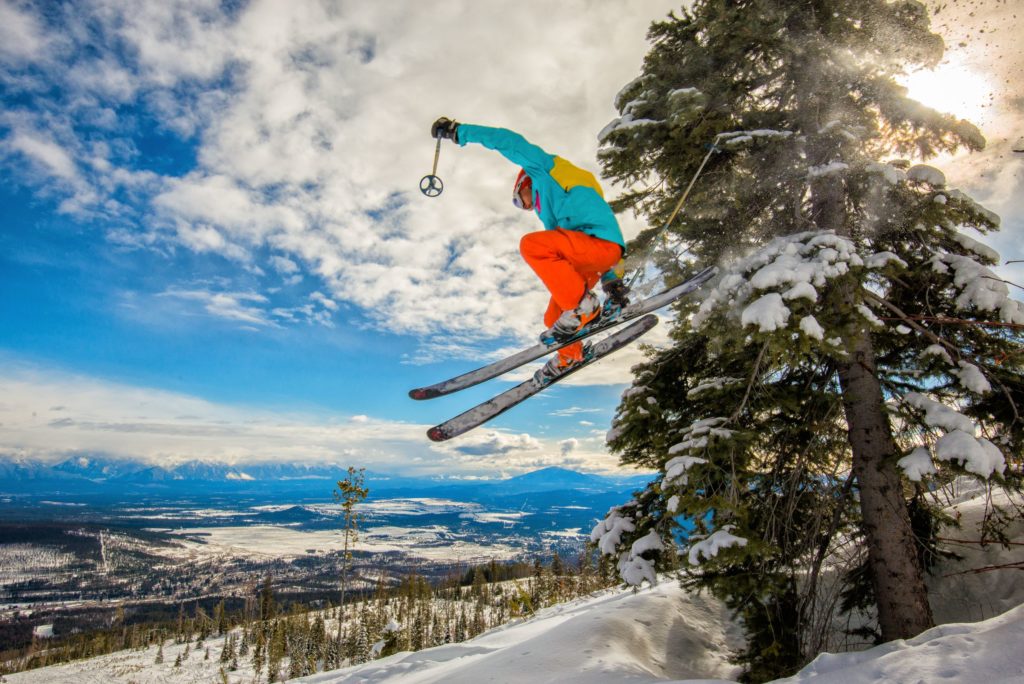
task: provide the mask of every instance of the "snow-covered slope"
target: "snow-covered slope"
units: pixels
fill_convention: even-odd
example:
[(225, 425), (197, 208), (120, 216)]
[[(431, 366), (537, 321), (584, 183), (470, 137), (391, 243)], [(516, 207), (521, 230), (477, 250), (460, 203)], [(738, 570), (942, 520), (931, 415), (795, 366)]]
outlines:
[[(636, 595), (618, 594), (580, 603), (521, 624), (498, 629), (469, 642), (410, 653), (401, 653), (366, 665), (313, 676), (297, 681), (320, 684), (380, 683), (421, 684), (434, 681), (448, 684), (493, 682), (612, 684), (622, 682), (643, 683), (668, 680), (680, 683), (723, 681), (698, 678), (736, 673), (722, 659), (728, 629), (717, 606), (691, 597), (680, 603), (680, 590), (672, 583)], [(820, 656), (797, 675), (777, 683), (851, 684), (941, 682), (959, 684), (1024, 682), (1024, 605), (983, 622), (941, 625), (911, 640), (891, 642), (863, 652)], [(675, 658), (665, 658), (666, 639), (671, 639)], [(646, 630), (666, 617), (670, 620), (664, 629)]]
[(468, 684), (516, 682), (574, 684), (618, 684), (624, 682), (643, 684), (672, 680), (722, 681), (738, 674), (738, 669), (728, 663), (729, 650), (738, 635), (723, 606), (710, 597), (690, 595), (679, 588), (677, 581), (668, 581), (636, 593), (618, 590), (539, 611), (533, 618), (494, 629), (472, 640), (411, 653), (401, 653), (360, 666), (311, 676), (297, 681), (320, 684), (372, 682)]
[(963, 623), (942, 625), (926, 631), (913, 639), (890, 642), (863, 652), (839, 654), (822, 654), (794, 677), (775, 681), (778, 683), (813, 682), (817, 684), (874, 684), (880, 682), (922, 683), (943, 682), (962, 684), (1024, 682), (1024, 605), (980, 623)]

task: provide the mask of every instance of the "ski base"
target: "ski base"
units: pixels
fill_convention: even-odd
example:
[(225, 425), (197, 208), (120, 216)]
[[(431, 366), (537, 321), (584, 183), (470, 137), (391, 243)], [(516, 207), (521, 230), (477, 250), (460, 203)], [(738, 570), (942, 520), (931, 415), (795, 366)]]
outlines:
[(434, 442), (445, 441), (462, 434), (496, 417), (534, 395), (598, 360), (626, 346), (653, 328), (658, 322), (658, 317), (652, 314), (644, 317), (628, 326), (593, 344), (591, 356), (543, 384), (532, 378), (453, 418), (428, 430), (427, 435)]
[(503, 374), (566, 346), (644, 315), (666, 306), (680, 297), (696, 290), (718, 272), (713, 266), (701, 271), (686, 281), (643, 300), (637, 301), (622, 309), (619, 316), (611, 318), (602, 317), (595, 324), (585, 328), (571, 338), (551, 345), (539, 344), (493, 363), (436, 384), (409, 391), (409, 397), (418, 400), (425, 400), (447, 395), (475, 385)]

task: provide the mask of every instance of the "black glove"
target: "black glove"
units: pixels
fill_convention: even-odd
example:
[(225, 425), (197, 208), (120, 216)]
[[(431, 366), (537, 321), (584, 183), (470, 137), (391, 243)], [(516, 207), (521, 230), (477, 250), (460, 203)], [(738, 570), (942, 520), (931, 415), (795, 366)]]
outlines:
[(431, 127), (431, 137), (436, 139), (441, 138), (446, 138), (458, 143), (457, 133), (458, 125), (456, 121), (449, 119), (445, 117), (441, 117), (434, 122)]

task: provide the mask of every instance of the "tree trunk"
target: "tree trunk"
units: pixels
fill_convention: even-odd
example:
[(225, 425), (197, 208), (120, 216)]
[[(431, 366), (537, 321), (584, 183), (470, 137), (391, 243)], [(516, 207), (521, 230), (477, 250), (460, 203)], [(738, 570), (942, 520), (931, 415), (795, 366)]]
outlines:
[[(846, 341), (847, 360), (837, 364), (852, 456), (853, 470), (857, 483), (882, 636), (886, 641), (912, 637), (934, 625), (923, 577), (923, 573), (895, 460), (897, 449), (885, 408), (871, 337), (862, 320), (856, 320), (849, 326)], [(812, 204), (815, 224), (850, 238), (845, 219), (844, 192), (841, 184), (827, 181), (812, 184)], [(851, 317), (859, 318), (855, 311), (857, 282), (848, 277), (840, 286), (840, 305)]]
[[(895, 459), (897, 449), (886, 411), (871, 338), (863, 320), (856, 320), (848, 328), (846, 349), (848, 357), (837, 364), (853, 462), (853, 472), (857, 482), (882, 637), (887, 640), (913, 637), (934, 624), (923, 578), (923, 573)], [(844, 237), (852, 238), (853, 227), (847, 213), (845, 184), (841, 178), (827, 176), (812, 180), (810, 184), (811, 219), (818, 229), (831, 230)], [(811, 63), (804, 69), (803, 90), (800, 95), (803, 130), (810, 133), (822, 130), (822, 116), (835, 117), (842, 111), (841, 100), (836, 90), (821, 83), (821, 70)], [(837, 151), (832, 143), (811, 133), (806, 149), (809, 166), (829, 163)], [(838, 305), (854, 318), (859, 318), (855, 312), (857, 282), (848, 276), (840, 285)]]
[(884, 405), (870, 337), (866, 331), (860, 331), (850, 343), (851, 361), (838, 367), (853, 459), (853, 471), (859, 486), (860, 502), (868, 548), (869, 563), (877, 602), (879, 624), (884, 640), (911, 638), (934, 625), (915, 540), (902, 490), (902, 484), (894, 462), (897, 451)]

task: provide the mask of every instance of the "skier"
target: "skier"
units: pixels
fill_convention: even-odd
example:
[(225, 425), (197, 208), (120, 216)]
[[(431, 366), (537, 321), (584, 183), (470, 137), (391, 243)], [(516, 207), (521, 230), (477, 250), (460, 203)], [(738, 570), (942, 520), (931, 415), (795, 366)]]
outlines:
[[(602, 316), (602, 305), (592, 289), (600, 279), (602, 288), (616, 306), (628, 304), (626, 285), (621, 279), (625, 243), (615, 215), (603, 197), (603, 191), (594, 175), (557, 156), (552, 155), (508, 129), (460, 123), (442, 116), (431, 127), (432, 138), (448, 138), (461, 146), (476, 143), (497, 151), (521, 168), (515, 181), (512, 199), (515, 207), (536, 212), (546, 230), (525, 234), (520, 243), (520, 253), (551, 293), (551, 299), (544, 315), (544, 324), (549, 327), (540, 337), (542, 342), (563, 341)], [(584, 360), (583, 344), (578, 342), (560, 349), (535, 376), (539, 383), (544, 384)]]

